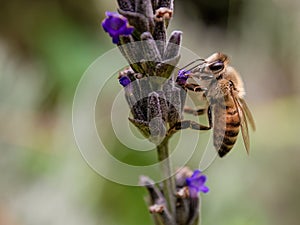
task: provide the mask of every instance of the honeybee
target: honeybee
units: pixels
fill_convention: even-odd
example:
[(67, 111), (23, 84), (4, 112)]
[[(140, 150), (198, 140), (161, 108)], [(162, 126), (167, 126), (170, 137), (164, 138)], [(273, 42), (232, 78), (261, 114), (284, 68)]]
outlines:
[(234, 68), (229, 65), (229, 59), (224, 53), (214, 53), (203, 61), (197, 66), (190, 70), (188, 74), (189, 78), (197, 78), (208, 81), (207, 89), (203, 88), (198, 85), (191, 83), (186, 83), (184, 88), (198, 92), (203, 92), (208, 101), (207, 109), (202, 109), (194, 110), (189, 108), (185, 108), (185, 112), (194, 114), (195, 115), (200, 115), (207, 111), (207, 113), (209, 124), (209, 128), (213, 128), (213, 143), (220, 157), (225, 156), (233, 147), (236, 142), (240, 130), (241, 130), (245, 148), (248, 154), (250, 149), (249, 142), (248, 121), (254, 131), (255, 129), (255, 125), (253, 117), (244, 99), (245, 93), (243, 82), (238, 72)]

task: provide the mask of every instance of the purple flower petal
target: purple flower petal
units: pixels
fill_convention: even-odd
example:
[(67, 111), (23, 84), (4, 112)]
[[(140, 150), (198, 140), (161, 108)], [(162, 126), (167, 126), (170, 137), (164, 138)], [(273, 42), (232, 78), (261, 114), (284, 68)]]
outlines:
[(131, 35), (134, 30), (134, 28), (133, 27), (129, 25), (127, 18), (115, 12), (106, 12), (106, 14), (107, 18), (102, 22), (102, 26), (105, 32), (110, 33), (108, 34), (112, 37), (113, 41), (114, 44), (118, 44), (120, 35)]
[(112, 40), (113, 44), (118, 44), (119, 40), (119, 36), (112, 36)]
[(187, 71), (183, 69), (181, 70), (179, 70), (178, 75), (178, 77), (186, 77), (186, 74), (190, 72), (188, 71)]
[(113, 12), (107, 11), (105, 13), (107, 17), (119, 16), (117, 15), (120, 15), (116, 12)]
[(181, 70), (179, 70), (178, 75), (176, 80), (177, 84), (182, 85), (184, 85), (189, 77), (188, 75), (190, 72), (191, 71), (187, 71), (183, 69)]
[(124, 87), (126, 87), (129, 83), (130, 85), (131, 80), (126, 76), (124, 76), (119, 79), (119, 83)]
[(209, 188), (206, 186), (202, 186), (200, 189), (201, 192), (205, 193), (209, 192)]
[(134, 27), (126, 27), (125, 31), (124, 29), (124, 34), (122, 35), (129, 35), (133, 33), (134, 29)]
[(191, 198), (197, 198), (198, 196), (198, 190), (194, 188), (189, 188), (189, 190)]
[(205, 187), (206, 178), (207, 179), (205, 175), (202, 175), (201, 171), (199, 170), (195, 170), (191, 177), (186, 179), (187, 186), (189, 187), (190, 195), (192, 198), (197, 197), (199, 191), (200, 192), (206, 193), (210, 190), (209, 189), (206, 185)]

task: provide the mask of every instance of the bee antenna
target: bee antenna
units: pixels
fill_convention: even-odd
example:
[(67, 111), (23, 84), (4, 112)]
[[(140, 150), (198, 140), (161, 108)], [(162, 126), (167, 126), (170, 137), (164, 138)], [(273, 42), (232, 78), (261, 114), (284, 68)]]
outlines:
[(194, 64), (199, 61), (201, 61), (201, 63), (199, 63), (190, 69), (190, 70), (194, 69), (205, 62), (205, 60), (203, 59), (197, 59), (195, 60), (181, 68), (180, 70), (186, 69), (188, 67)]

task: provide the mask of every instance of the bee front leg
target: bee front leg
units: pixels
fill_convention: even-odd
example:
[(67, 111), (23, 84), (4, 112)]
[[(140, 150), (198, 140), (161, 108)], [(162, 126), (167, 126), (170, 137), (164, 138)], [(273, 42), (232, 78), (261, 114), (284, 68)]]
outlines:
[(212, 112), (211, 105), (209, 105), (207, 109), (207, 115), (210, 129), (211, 128), (213, 127), (212, 116)]
[(194, 121), (188, 120), (184, 120), (179, 122), (174, 125), (173, 129), (177, 131), (180, 130), (190, 128), (196, 130), (208, 130), (212, 128), (209, 126), (202, 125)]
[(185, 88), (192, 91), (197, 92), (203, 92), (207, 91), (207, 88), (204, 88), (196, 84), (188, 83), (184, 85)]
[[(186, 90), (187, 89), (195, 92), (202, 92), (202, 97), (206, 97), (206, 93), (207, 89), (195, 84), (189, 84), (191, 83), (185, 85)], [(204, 107), (206, 108), (198, 109), (193, 109), (189, 107), (185, 106), (184, 108), (184, 112), (190, 114), (192, 114), (196, 116), (203, 115), (206, 111), (207, 113), (207, 107), (209, 106)], [(208, 103), (206, 104), (208, 105)]]
[(202, 115), (206, 113), (208, 118), (209, 126), (210, 129), (213, 126), (212, 119), (211, 107), (209, 104), (208, 107), (203, 109), (204, 108), (198, 109), (193, 109), (189, 107), (184, 107), (184, 112), (187, 113), (192, 114), (196, 116)]
[(207, 112), (207, 108), (196, 109), (190, 108), (192, 107), (185, 106), (184, 108), (184, 112), (190, 114), (192, 114), (196, 116), (202, 115), (206, 113)]

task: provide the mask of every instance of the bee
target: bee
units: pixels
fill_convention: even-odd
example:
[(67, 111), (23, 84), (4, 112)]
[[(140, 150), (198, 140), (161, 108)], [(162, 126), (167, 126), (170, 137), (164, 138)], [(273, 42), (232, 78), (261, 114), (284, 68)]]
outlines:
[(208, 117), (209, 124), (209, 128), (213, 128), (213, 143), (220, 157), (224, 157), (232, 149), (236, 142), (239, 132), (241, 131), (245, 148), (248, 154), (250, 149), (249, 138), (248, 125), (248, 121), (253, 130), (255, 130), (255, 125), (253, 117), (244, 99), (245, 93), (243, 82), (238, 72), (233, 67), (229, 65), (229, 59), (224, 53), (215, 53), (205, 59), (198, 65), (185, 74), (191, 78), (198, 78), (208, 82), (206, 89), (197, 84), (189, 83), (187, 82), (184, 86), (186, 89), (198, 92), (203, 92), (203, 94), (208, 100), (207, 108), (195, 110), (187, 107), (185, 109), (185, 113), (191, 113), (195, 115), (200, 115), (206, 112)]

